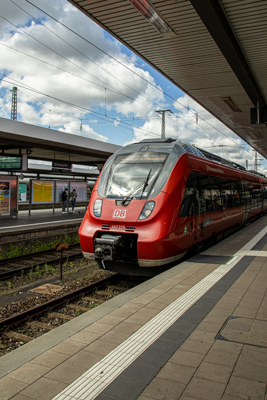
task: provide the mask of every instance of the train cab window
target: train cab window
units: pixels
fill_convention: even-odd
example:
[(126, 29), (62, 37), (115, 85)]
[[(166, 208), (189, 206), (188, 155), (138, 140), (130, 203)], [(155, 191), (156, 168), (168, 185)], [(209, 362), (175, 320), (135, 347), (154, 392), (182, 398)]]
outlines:
[(122, 199), (129, 195), (129, 199), (135, 199), (148, 198), (149, 194), (153, 188), (155, 182), (169, 154), (158, 152), (137, 152), (135, 153), (118, 155), (115, 159), (110, 170), (109, 176), (107, 180), (105, 191), (105, 198)]
[(188, 179), (185, 190), (181, 208), (179, 216), (182, 217), (186, 217), (195, 215), (199, 213), (199, 197), (198, 184), (195, 173), (191, 173)]

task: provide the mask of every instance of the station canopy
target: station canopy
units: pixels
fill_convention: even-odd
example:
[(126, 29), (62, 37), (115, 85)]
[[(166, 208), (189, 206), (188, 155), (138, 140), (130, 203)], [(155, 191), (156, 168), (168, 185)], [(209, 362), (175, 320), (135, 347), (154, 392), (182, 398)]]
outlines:
[(138, 55), (214, 115), (267, 159), (267, 110), (266, 106), (267, 96), (267, 1), (256, 0), (110, 0), (68, 0), (74, 5)]
[(67, 133), (6, 119), (0, 117), (0, 156), (13, 157), (20, 155), (27, 155), (28, 160), (47, 161), (51, 162), (55, 161), (62, 162), (84, 166), (94, 166), (100, 169), (108, 158), (122, 147), (116, 145)]

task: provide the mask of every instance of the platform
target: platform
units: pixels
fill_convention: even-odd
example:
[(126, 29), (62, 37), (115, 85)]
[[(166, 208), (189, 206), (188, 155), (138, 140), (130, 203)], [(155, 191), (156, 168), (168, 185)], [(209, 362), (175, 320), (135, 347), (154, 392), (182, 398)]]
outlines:
[(116, 297), (35, 340), (0, 358), (0, 386), (1, 400), (11, 399), (18, 400), (76, 400), (80, 399), (117, 400), (192, 400), (196, 399), (211, 400), (235, 400), (239, 399), (266, 400), (267, 360), (267, 220), (265, 216), (199, 255)]
[[(30, 217), (27, 210), (19, 211), (17, 218), (12, 219), (1, 219), (0, 234), (16, 231), (22, 231), (44, 226), (52, 226), (63, 223), (71, 221), (72, 222), (77, 221), (81, 222), (85, 212), (85, 207), (76, 207), (74, 213), (70, 213), (62, 214), (61, 209), (55, 209), (55, 213), (53, 215), (53, 210), (48, 209), (32, 210)], [(69, 211), (72, 209), (70, 207)]]

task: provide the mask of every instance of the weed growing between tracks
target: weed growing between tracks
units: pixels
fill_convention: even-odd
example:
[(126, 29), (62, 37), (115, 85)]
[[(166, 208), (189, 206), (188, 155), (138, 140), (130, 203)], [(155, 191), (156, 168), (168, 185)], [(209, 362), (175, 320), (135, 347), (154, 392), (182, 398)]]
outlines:
[[(0, 281), (0, 298), (8, 293), (5, 293), (10, 290), (15, 291), (21, 287), (42, 279), (43, 280), (50, 277), (53, 278), (57, 278), (58, 274), (58, 266), (46, 264), (44, 265), (33, 268), (27, 274), (22, 270), (21, 274), (7, 281)], [(84, 275), (88, 275), (88, 268), (91, 268), (96, 265), (94, 261), (87, 260), (83, 258), (73, 261), (75, 262), (67, 261), (63, 264), (63, 278), (67, 277), (70, 278), (72, 274), (84, 271)]]
[(75, 279), (62, 284), (62, 288), (60, 291), (50, 294), (35, 294), (25, 300), (13, 302), (13, 301), (4, 307), (0, 307), (0, 320), (7, 318), (13, 315), (28, 309), (44, 303), (52, 299), (60, 297), (65, 294), (86, 286), (90, 284), (94, 283), (109, 276), (114, 274), (111, 272), (98, 269), (77, 280)]
[[(2, 320), (47, 302), (48, 301), (62, 296), (73, 291), (102, 280), (103, 279), (114, 274), (110, 272), (97, 269), (78, 280), (73, 280), (62, 285), (61, 290), (52, 294), (36, 294), (24, 300), (15, 302), (13, 301), (3, 307), (0, 307), (0, 320)], [(14, 326), (15, 331), (19, 334), (26, 335), (33, 338), (38, 337), (50, 330), (49, 327), (54, 328), (62, 325), (65, 321), (62, 319), (55, 316), (51, 317), (49, 311), (40, 317), (38, 315), (37, 320), (48, 327), (48, 330), (35, 324), (35, 317), (31, 320), (32, 324), (28, 326), (26, 321)], [(13, 337), (7, 336), (4, 332), (8, 332), (8, 328), (0, 331), (0, 356), (10, 352), (17, 348), (22, 346), (25, 342), (22, 336)], [(102, 301), (97, 299), (93, 300), (84, 298), (78, 299), (78, 302), (72, 310), (68, 310), (64, 305), (61, 308), (61, 312), (66, 313), (72, 317), (78, 316), (85, 311), (79, 305), (87, 300), (87, 303), (83, 305), (89, 310), (96, 307), (102, 303)], [(60, 311), (55, 308), (55, 311)]]
[(50, 236), (46, 241), (36, 240), (28, 243), (22, 242), (16, 245), (9, 244), (8, 248), (4, 249), (0, 249), (0, 259), (13, 257), (31, 253), (39, 251), (46, 250), (54, 249), (59, 242), (63, 242), (69, 244), (67, 245), (79, 243), (79, 238), (78, 234), (72, 235), (66, 234), (63, 236), (58, 237), (58, 236), (51, 238)]

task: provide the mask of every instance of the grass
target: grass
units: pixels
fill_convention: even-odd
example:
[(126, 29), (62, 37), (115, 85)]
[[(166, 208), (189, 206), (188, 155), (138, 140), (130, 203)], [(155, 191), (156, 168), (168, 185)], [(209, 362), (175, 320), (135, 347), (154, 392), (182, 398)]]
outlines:
[[(59, 271), (58, 269), (58, 265), (53, 266), (46, 263), (41, 266), (36, 266), (35, 268), (31, 268), (28, 273), (22, 270), (22, 274), (18, 276), (15, 276), (11, 279), (7, 281), (2, 281), (0, 285), (0, 298), (1, 296), (1, 291), (11, 290), (15, 290), (15, 289), (30, 283), (36, 281), (57, 275), (58, 275)], [(84, 269), (85, 269), (84, 274), (86, 278), (87, 274), (88, 274), (87, 269), (90, 264), (89, 260), (81, 259), (75, 264), (72, 262), (68, 262), (66, 261), (63, 265), (63, 276), (65, 277), (75, 273)]]
[(0, 249), (0, 259), (23, 255), (33, 253), (39, 251), (47, 250), (55, 248), (59, 242), (63, 242), (69, 244), (74, 244), (79, 243), (79, 238), (78, 234), (74, 235), (69, 235), (65, 234), (62, 238), (57, 236), (53, 238), (49, 237), (48, 241), (44, 242), (37, 240), (29, 243), (23, 242), (16, 245), (10, 244), (6, 250), (4, 251)]

